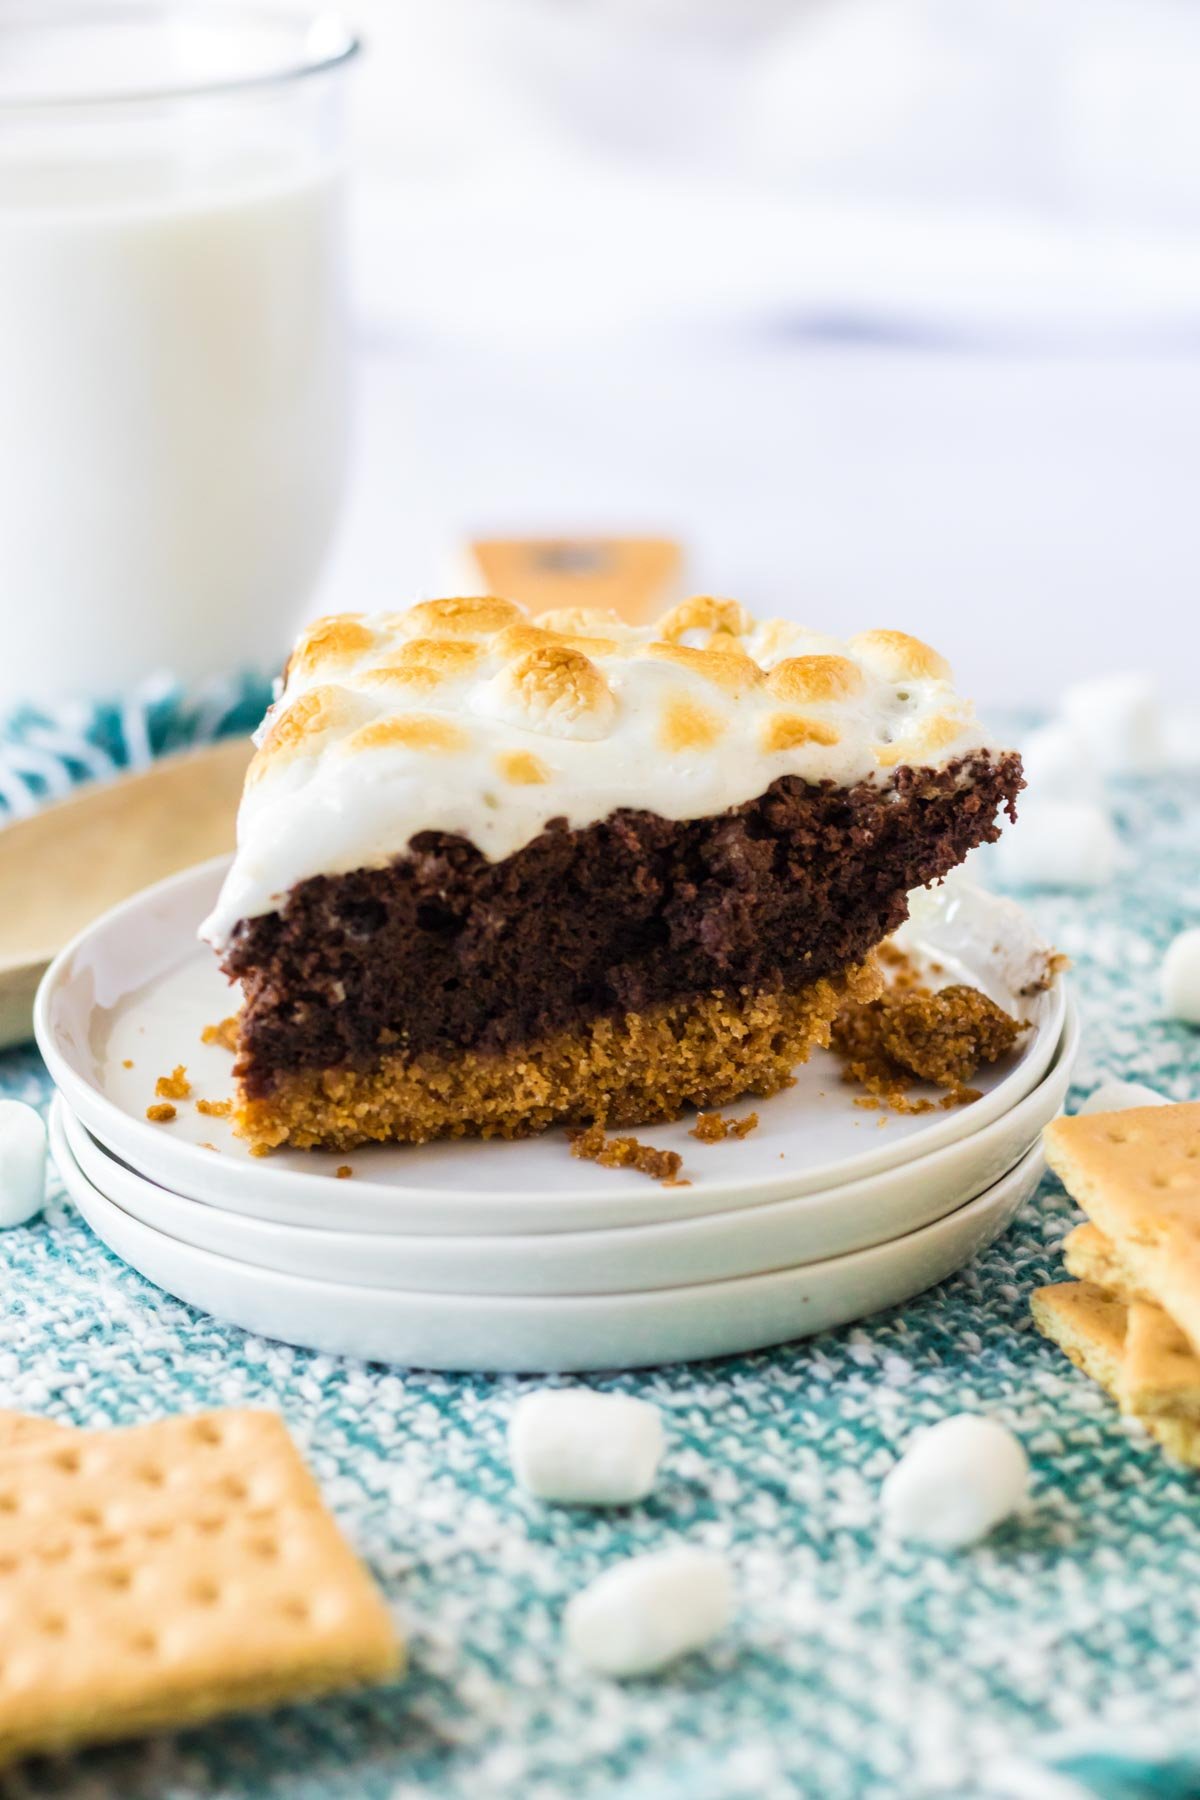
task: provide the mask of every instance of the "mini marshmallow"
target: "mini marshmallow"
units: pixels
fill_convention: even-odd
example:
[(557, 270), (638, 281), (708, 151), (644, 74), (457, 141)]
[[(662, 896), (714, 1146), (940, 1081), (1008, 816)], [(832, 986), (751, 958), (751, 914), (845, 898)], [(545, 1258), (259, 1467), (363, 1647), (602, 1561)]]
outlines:
[(520, 1399), (509, 1426), (509, 1451), (514, 1475), (522, 1487), (540, 1499), (572, 1505), (611, 1506), (628, 1505), (643, 1499), (653, 1487), (663, 1450), (663, 1431), (657, 1407), (627, 1395), (599, 1393), (581, 1386), (539, 1390)]
[(0, 1100), (0, 1229), (25, 1224), (40, 1212), (44, 1203), (46, 1163), (46, 1131), (41, 1117), (32, 1107), (13, 1100)]
[(1168, 1017), (1195, 1025), (1200, 1025), (1200, 928), (1193, 928), (1180, 933), (1169, 946), (1163, 961), (1161, 975), (1161, 989), (1164, 1008)]
[(1005, 883), (1082, 891), (1102, 886), (1112, 879), (1120, 862), (1120, 842), (1105, 812), (1096, 805), (1053, 800), (1035, 801), (1022, 807), (1017, 824), (1005, 830), (993, 853), (993, 867)]
[(1171, 1104), (1168, 1099), (1144, 1084), (1113, 1079), (1103, 1081), (1076, 1111), (1081, 1115)]
[(1027, 788), (1026, 805), (1031, 801), (1035, 804), (1045, 799), (1096, 802), (1103, 796), (1103, 785), (1094, 760), (1082, 735), (1067, 725), (1055, 722), (1031, 733), (1020, 747)]
[(1071, 686), (1063, 696), (1061, 707), (1063, 718), (1084, 740), (1100, 768), (1113, 772), (1147, 772), (1161, 767), (1164, 760), (1162, 709), (1154, 683), (1147, 675), (1129, 672), (1087, 681)]
[(684, 1545), (626, 1560), (611, 1567), (569, 1602), (563, 1619), (569, 1648), (592, 1671), (616, 1677), (631, 1677), (650, 1673), (703, 1646), (727, 1627), (732, 1614), (734, 1599), (732, 1572), (725, 1556), (715, 1552)]
[(991, 1418), (963, 1414), (943, 1420), (917, 1438), (882, 1483), (881, 1503), (885, 1527), (897, 1537), (949, 1549), (974, 1544), (1020, 1507), (1027, 1492), (1029, 1474), (1027, 1458), (1020, 1442), (1007, 1428)]

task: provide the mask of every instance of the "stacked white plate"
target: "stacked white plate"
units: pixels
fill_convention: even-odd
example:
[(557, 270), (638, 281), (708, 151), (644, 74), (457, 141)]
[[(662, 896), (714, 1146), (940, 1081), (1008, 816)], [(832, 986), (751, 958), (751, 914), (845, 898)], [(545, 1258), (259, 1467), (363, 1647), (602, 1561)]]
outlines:
[[(755, 1105), (761, 1123), (749, 1137), (705, 1146), (689, 1136), (689, 1121), (646, 1129), (649, 1142), (682, 1152), (688, 1186), (665, 1187), (637, 1174), (573, 1160), (561, 1131), (518, 1143), (458, 1142), (252, 1158), (223, 1118), (199, 1113), (193, 1101), (231, 1095), (230, 1054), (201, 1036), (232, 1009), (230, 991), (195, 934), (225, 871), (223, 859), (162, 883), (99, 920), (53, 963), (35, 1009), (38, 1041), (59, 1090), (50, 1125), (53, 1151), (70, 1194), (99, 1238), (150, 1281), (215, 1316), (261, 1334), (335, 1353), (447, 1370), (579, 1370), (625, 1367), (740, 1352), (804, 1336), (902, 1302), (950, 1274), (1004, 1230), (1041, 1178), (1040, 1131), (1062, 1106), (1077, 1045), (1078, 1023), (1060, 980), (1030, 997), (1021, 992), (1045, 965), (1045, 952), (1018, 908), (963, 885), (924, 897), (906, 932), (909, 951), (935, 966), (936, 980), (968, 980), (1031, 1023), (1013, 1055), (978, 1078), (983, 1097), (968, 1107), (904, 1115), (863, 1107), (830, 1055), (816, 1054), (787, 1092)], [(193, 1090), (170, 1124), (148, 1122), (157, 1077), (184, 1063)]]

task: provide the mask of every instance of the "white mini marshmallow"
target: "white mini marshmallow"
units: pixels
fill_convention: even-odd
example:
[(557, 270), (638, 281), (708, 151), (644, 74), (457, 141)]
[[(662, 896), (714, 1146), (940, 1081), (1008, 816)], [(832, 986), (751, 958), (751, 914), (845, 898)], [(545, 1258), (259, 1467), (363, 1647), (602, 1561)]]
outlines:
[(522, 1487), (540, 1499), (567, 1504), (601, 1506), (629, 1505), (644, 1498), (653, 1487), (663, 1449), (663, 1431), (657, 1407), (627, 1395), (599, 1393), (581, 1386), (539, 1390), (523, 1397), (516, 1406), (509, 1426), (509, 1450), (514, 1475)]
[(1164, 958), (1161, 974), (1161, 988), (1163, 1004), (1168, 1017), (1191, 1024), (1200, 1025), (1200, 928), (1192, 928), (1181, 933), (1171, 943)]
[(895, 1536), (944, 1548), (957, 1548), (977, 1542), (1020, 1507), (1027, 1492), (1029, 1473), (1026, 1455), (1020, 1441), (1001, 1423), (986, 1417), (964, 1414), (945, 1419), (917, 1437), (883, 1482), (881, 1504), (885, 1526)]
[(32, 1107), (13, 1100), (0, 1100), (0, 1229), (25, 1224), (40, 1212), (44, 1203), (46, 1164), (46, 1131), (42, 1119)]
[(1120, 863), (1120, 842), (1104, 810), (1092, 804), (1050, 800), (1034, 801), (1021, 807), (1017, 824), (1005, 830), (993, 853), (996, 874), (1006, 883), (1081, 891), (1103, 886), (1112, 879)]
[(1100, 768), (1113, 772), (1145, 772), (1160, 768), (1164, 763), (1163, 711), (1155, 685), (1148, 675), (1130, 672), (1089, 680), (1070, 687), (1063, 696), (1061, 708), (1064, 720), (1083, 738)]
[(733, 1575), (726, 1558), (719, 1553), (685, 1545), (629, 1559), (612, 1566), (568, 1603), (564, 1619), (567, 1644), (579, 1659), (597, 1673), (627, 1678), (650, 1673), (703, 1646), (727, 1627), (734, 1607)]
[(1031, 733), (1021, 744), (1021, 755), (1027, 787), (1025, 804), (1037, 803), (1045, 799), (1096, 802), (1103, 796), (1103, 784), (1085, 738), (1071, 727), (1060, 722), (1055, 722)]
[(1149, 1106), (1158, 1106), (1171, 1104), (1167, 1098), (1144, 1084), (1111, 1079), (1102, 1082), (1077, 1110), (1080, 1115), (1124, 1110)]

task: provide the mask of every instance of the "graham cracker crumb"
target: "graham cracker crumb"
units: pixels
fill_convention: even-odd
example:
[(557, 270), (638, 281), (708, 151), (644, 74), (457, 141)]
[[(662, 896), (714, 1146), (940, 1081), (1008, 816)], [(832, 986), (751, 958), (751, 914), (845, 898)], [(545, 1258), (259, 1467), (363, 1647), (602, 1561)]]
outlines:
[(346, 1179), (352, 1177), (353, 1173), (353, 1169), (351, 1165), (343, 1164), (337, 1167), (335, 1174), (337, 1179)]
[(196, 1102), (196, 1110), (204, 1116), (219, 1117), (227, 1117), (231, 1114), (233, 1107), (233, 1101), (229, 1099), (213, 1101), (199, 1098)]
[(571, 1154), (576, 1158), (593, 1161), (604, 1167), (629, 1167), (667, 1184), (676, 1185), (683, 1158), (677, 1152), (660, 1150), (629, 1136), (606, 1138), (602, 1125), (594, 1125), (569, 1134)]
[(238, 1017), (233, 1015), (214, 1025), (204, 1026), (201, 1035), (201, 1042), (207, 1045), (216, 1045), (231, 1051), (236, 1050), (238, 1030)]
[[(889, 985), (881, 996), (863, 1002), (852, 998), (834, 1021), (831, 1047), (843, 1060), (842, 1081), (863, 1086), (868, 1093), (855, 1099), (855, 1105), (874, 1111), (883, 1103), (900, 1113), (917, 1114), (969, 1104), (981, 1098), (980, 1091), (965, 1085), (981, 1064), (994, 1062), (1010, 1051), (1028, 1024), (1014, 1019), (980, 991), (961, 983), (936, 991), (926, 987), (905, 954), (890, 944), (881, 948), (880, 959), (889, 972)], [(918, 1079), (950, 1090), (939, 1100), (908, 1097), (908, 1091)]]
[(210, 1142), (205, 1141), (200, 1143), (197, 1147), (220, 1154), (218, 1147)]
[(131, 1069), (135, 1066), (132, 1059), (127, 1058), (122, 1061), (123, 1068), (127, 1069)]
[(155, 1093), (160, 1098), (170, 1100), (188, 1099), (191, 1094), (191, 1085), (186, 1076), (186, 1067), (181, 1064), (176, 1066), (169, 1076), (158, 1076), (155, 1085)]
[(173, 1121), (177, 1116), (177, 1108), (171, 1103), (160, 1103), (148, 1106), (146, 1110), (146, 1118), (151, 1121), (164, 1123)]
[(719, 1142), (731, 1136), (738, 1139), (743, 1139), (758, 1126), (759, 1118), (756, 1112), (750, 1113), (737, 1120), (727, 1119), (715, 1112), (701, 1112), (697, 1118), (696, 1124), (689, 1134), (701, 1142), (709, 1144)]

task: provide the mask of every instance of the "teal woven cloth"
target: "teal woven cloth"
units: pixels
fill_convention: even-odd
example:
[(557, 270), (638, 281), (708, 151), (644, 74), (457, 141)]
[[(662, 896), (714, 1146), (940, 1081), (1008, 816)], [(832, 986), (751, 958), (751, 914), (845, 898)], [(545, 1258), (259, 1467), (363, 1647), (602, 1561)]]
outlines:
[[(513, 1488), (504, 1447), (508, 1413), (529, 1381), (436, 1375), (318, 1356), (230, 1329), (153, 1289), (91, 1237), (53, 1178), (45, 1217), (0, 1236), (0, 1403), (82, 1426), (125, 1424), (214, 1405), (277, 1407), (302, 1446), (346, 1532), (381, 1581), (410, 1640), (411, 1671), (401, 1685), (26, 1768), (0, 1792), (92, 1799), (492, 1800), (772, 1800), (772, 1796), (1013, 1796), (1017, 1800), (1200, 1795), (1197, 1698), (1200, 1679), (1200, 1478), (1171, 1464), (1029, 1325), (1029, 1290), (1062, 1274), (1058, 1247), (1076, 1214), (1052, 1178), (1006, 1236), (955, 1278), (901, 1309), (840, 1332), (765, 1354), (598, 1379), (592, 1385), (651, 1398), (664, 1412), (670, 1448), (655, 1495), (643, 1506), (606, 1515), (546, 1509)], [(1130, 867), (1109, 889), (1084, 897), (1024, 895), (1045, 933), (1072, 958), (1085, 1035), (1075, 1100), (1108, 1074), (1146, 1081), (1174, 1099), (1200, 1097), (1200, 1037), (1159, 1017), (1157, 970), (1168, 941), (1200, 913), (1200, 801), (1194, 781), (1131, 782), (1114, 796)], [(683, 1538), (727, 1549), (740, 1587), (738, 1618), (722, 1641), (663, 1677), (620, 1685), (584, 1674), (563, 1653), (559, 1623), (568, 1596), (615, 1559)], [(1035, 1471), (1029, 1511), (972, 1552), (949, 1556), (882, 1542), (876, 1513), (880, 1480), (916, 1429), (960, 1410), (988, 1411), (1022, 1435)], [(250, 717), (263, 698), (252, 686), (215, 691), (199, 714), (165, 688), (95, 716), (13, 721), (0, 752), (0, 793), (24, 806), (76, 777)], [(45, 1106), (50, 1086), (35, 1051), (0, 1056), (0, 1093)]]

